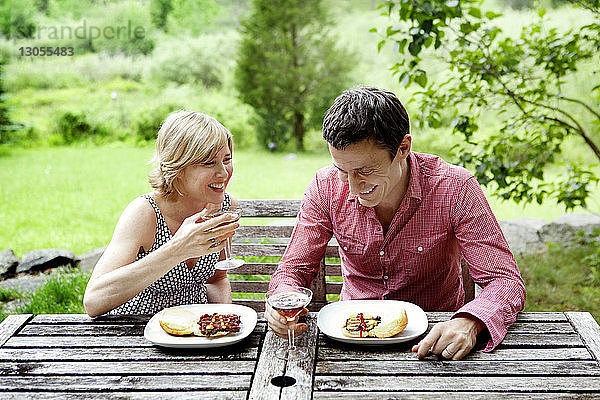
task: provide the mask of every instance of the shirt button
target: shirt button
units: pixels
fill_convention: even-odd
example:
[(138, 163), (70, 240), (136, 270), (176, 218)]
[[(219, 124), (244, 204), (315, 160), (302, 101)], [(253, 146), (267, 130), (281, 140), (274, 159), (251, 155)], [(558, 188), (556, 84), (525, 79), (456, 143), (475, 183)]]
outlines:
[(347, 246), (344, 246), (343, 248), (346, 252), (348, 250)]
[(416, 249), (420, 252), (423, 250), (423, 247), (420, 246)]
[(380, 251), (379, 255), (380, 254), (382, 257), (384, 255), (384, 251)]
[(388, 280), (390, 278), (386, 275), (384, 276), (383, 277), (384, 280)]

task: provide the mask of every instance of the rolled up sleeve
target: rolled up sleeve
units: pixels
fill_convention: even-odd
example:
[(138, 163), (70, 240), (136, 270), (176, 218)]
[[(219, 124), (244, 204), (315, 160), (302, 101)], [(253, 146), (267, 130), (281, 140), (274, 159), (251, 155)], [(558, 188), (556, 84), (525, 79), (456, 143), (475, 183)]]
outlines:
[(308, 186), (304, 194), (301, 206), (289, 244), (278, 266), (277, 271), (271, 276), (270, 289), (283, 285), (309, 287), (312, 281), (319, 271), (321, 261), (324, 256), (327, 244), (332, 237), (332, 224), (327, 209), (327, 202), (323, 199), (328, 197), (324, 193), (325, 188), (319, 183), (318, 176), (315, 176)]
[(475, 283), (482, 287), (482, 291), (476, 298), (459, 309), (454, 315), (466, 313), (476, 317), (484, 323), (490, 335), (490, 339), (484, 351), (491, 351), (503, 341), (509, 327), (515, 322), (518, 313), (523, 309), (526, 297), (525, 286), (507, 242), (478, 182), (474, 177), (470, 177), (465, 182), (452, 204), (450, 216), (454, 231), (470, 273)]

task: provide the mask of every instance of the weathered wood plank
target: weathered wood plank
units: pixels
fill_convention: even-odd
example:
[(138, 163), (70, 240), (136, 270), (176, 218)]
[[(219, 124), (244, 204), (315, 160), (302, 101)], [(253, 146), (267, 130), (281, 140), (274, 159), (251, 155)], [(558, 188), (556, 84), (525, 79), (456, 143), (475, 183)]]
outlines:
[(531, 334), (528, 333), (524, 334), (515, 333), (506, 336), (503, 341), (498, 347), (513, 346), (547, 347), (580, 347), (584, 345), (578, 334), (564, 334), (552, 333), (541, 335), (533, 333)]
[(326, 286), (326, 293), (329, 294), (340, 294), (341, 292), (342, 286), (342, 282), (327, 282), (325, 286)]
[(326, 275), (329, 276), (340, 276), (342, 275), (341, 270), (341, 265), (339, 264), (327, 264), (326, 267)]
[(159, 347), (137, 348), (104, 348), (100, 350), (96, 348), (69, 347), (65, 348), (0, 348), (0, 361), (13, 361), (17, 362), (34, 361), (79, 361), (83, 360), (90, 361), (140, 361), (144, 360), (155, 361), (169, 361), (220, 360), (256, 360), (258, 356), (258, 348), (254, 346), (237, 346), (209, 349), (164, 349)]
[(264, 300), (260, 299), (233, 299), (233, 303), (243, 305), (251, 308), (258, 312), (264, 312), (265, 308), (265, 304)]
[(315, 380), (315, 390), (355, 391), (457, 391), (522, 392), (593, 392), (600, 393), (600, 379), (593, 377), (572, 376), (568, 377), (541, 377), (535, 376), (521, 377), (485, 376), (469, 377), (455, 376), (450, 379), (442, 376), (329, 376), (316, 375)]
[(281, 257), (284, 253), (286, 246), (285, 244), (278, 244), (274, 243), (266, 244), (244, 243), (236, 243), (234, 242), (232, 246), (232, 253), (235, 257), (239, 256), (241, 257), (258, 256)]
[(561, 312), (522, 312), (517, 315), (517, 321), (524, 322), (537, 322), (535, 321), (543, 322), (541, 321), (550, 322), (562, 322), (567, 321), (565, 314)]
[(113, 324), (139, 324), (146, 325), (152, 316), (153, 315), (106, 315), (95, 318), (91, 318), (86, 314), (43, 314), (41, 315), (36, 315), (30, 322), (30, 324), (79, 324), (83, 323), (87, 324), (91, 323), (98, 324), (106, 323)]
[[(149, 347), (155, 346), (142, 336), (54, 336), (50, 338), (42, 336), (17, 336), (10, 339), (6, 342), (5, 347), (21, 347), (25, 348), (36, 347), (42, 348), (47, 347), (60, 347), (64, 348), (69, 347)], [(252, 340), (256, 343), (257, 339), (256, 335), (251, 335), (250, 339), (245, 339), (242, 343)], [(248, 345), (247, 343), (242, 345)]]
[[(587, 349), (583, 347), (578, 348), (524, 348), (496, 349), (491, 352), (487, 352), (475, 351), (466, 356), (463, 360), (481, 361), (499, 360), (497, 361), (516, 361), (565, 360), (594, 360)], [(319, 346), (317, 357), (319, 361), (336, 360), (359, 360), (363, 361), (376, 360), (386, 361), (407, 360), (416, 360), (416, 355), (410, 349), (410, 345), (399, 350), (383, 348), (357, 347), (329, 347)], [(437, 357), (429, 357), (433, 360)]]
[[(15, 336), (80, 336), (84, 335), (99, 336), (142, 336), (144, 331), (145, 325), (113, 324), (106, 323), (100, 324), (92, 322), (86, 324), (28, 324)], [(258, 322), (256, 327), (251, 335), (257, 335), (265, 331), (266, 327), (266, 322)]]
[(305, 359), (293, 359), (287, 361), (285, 374), (296, 379), (296, 383), (291, 386), (283, 388), (281, 394), (281, 399), (308, 400), (312, 399), (312, 390), (313, 374), (315, 362), (315, 355), (317, 338), (316, 331), (317, 333), (316, 315), (308, 315), (305, 322), (308, 326), (307, 332), (296, 340), (298, 346), (308, 349), (310, 355)]
[[(564, 313), (548, 312), (522, 312), (517, 315), (517, 322), (568, 322), (567, 318)], [(447, 321), (453, 314), (452, 312), (444, 311), (427, 311), (427, 317), (430, 322), (438, 322)]]
[[(287, 247), (287, 244), (280, 244), (272, 243), (266, 244), (244, 243), (234, 243), (232, 245), (232, 253), (234, 257), (241, 256), (247, 257), (250, 256), (262, 256), (281, 257), (284, 253)], [(339, 257), (338, 246), (327, 246), (325, 254), (325, 257)]]
[(231, 274), (242, 275), (272, 275), (276, 270), (279, 264), (275, 263), (246, 263), (235, 270), (231, 271)]
[(256, 368), (256, 370), (249, 393), (248, 400), (262, 400), (279, 399), (281, 394), (281, 388), (271, 384), (271, 378), (284, 374), (285, 370), (285, 361), (274, 356), (276, 349), (281, 346), (287, 344), (284, 340), (275, 335), (272, 330), (268, 330), (265, 337), (260, 353)]
[(560, 397), (555, 393), (527, 393), (505, 392), (500, 393), (480, 392), (429, 392), (425, 391), (417, 392), (375, 392), (371, 391), (367, 392), (343, 392), (336, 391), (332, 392), (315, 392), (313, 400), (363, 400), (367, 399), (372, 400), (421, 400), (425, 399), (430, 400), (491, 400), (495, 399), (502, 400), (508, 399), (517, 400), (553, 400), (558, 398), (566, 400), (569, 399), (579, 399), (577, 400), (597, 398), (595, 395), (587, 395), (579, 393), (560, 393)]
[(177, 391), (127, 392), (111, 391), (110, 394), (103, 392), (84, 392), (80, 393), (64, 392), (47, 392), (43, 393), (39, 392), (8, 392), (0, 393), (0, 400), (8, 399), (21, 400), (78, 400), (82, 399), (87, 400), (101, 399), (138, 400), (182, 400), (186, 399), (201, 400), (212, 400), (216, 399), (223, 400), (242, 400), (246, 399), (246, 391), (187, 391), (183, 392)]
[(567, 317), (581, 337), (586, 346), (600, 365), (600, 327), (589, 312), (566, 312)]
[[(508, 346), (513, 347), (519, 346), (520, 347), (583, 347), (584, 345), (580, 337), (575, 333), (545, 333), (542, 335), (535, 333), (515, 333), (506, 336), (503, 341), (498, 347), (503, 348)], [(337, 345), (335, 341), (328, 339), (322, 334), (320, 334), (320, 341), (325, 346), (332, 345), (330, 346)], [(414, 343), (418, 338), (411, 342)]]
[(239, 204), (243, 211), (243, 217), (296, 217), (301, 205), (301, 200), (293, 199), (240, 199)]
[(559, 333), (576, 333), (571, 324), (567, 322), (522, 322), (518, 321), (513, 324), (508, 330), (508, 334), (536, 333), (536, 334)]
[[(574, 334), (576, 333), (571, 324), (567, 322), (516, 322), (508, 329), (508, 334), (529, 334), (527, 333), (536, 334)], [(436, 323), (432, 322), (429, 325), (428, 330), (432, 329)]]
[(148, 375), (126, 376), (79, 376), (3, 376), (0, 385), (0, 390), (9, 391), (15, 390), (64, 391), (66, 387), (71, 391), (94, 391), (103, 390), (107, 391), (132, 390), (152, 391), (157, 390), (171, 390), (175, 387), (179, 390), (237, 390), (249, 388), (251, 375)]
[(294, 222), (292, 219), (290, 225), (242, 225), (235, 231), (234, 241), (237, 240), (249, 238), (282, 238), (289, 239), (294, 227)]
[(0, 324), (0, 348), (17, 332), (23, 327), (32, 316), (32, 314), (23, 314), (19, 315), (10, 315), (5, 318)]
[(269, 285), (269, 281), (252, 281), (234, 280), (230, 280), (231, 288), (232, 292), (260, 293), (265, 293), (268, 289)]
[(111, 324), (101, 325), (96, 324), (60, 325), (27, 325), (15, 336), (45, 336), (62, 335), (79, 336), (83, 335), (120, 336), (143, 336), (145, 325), (115, 325)]
[(427, 361), (413, 359), (409, 361), (386, 361), (378, 360), (368, 361), (362, 360), (358, 361), (322, 361), (317, 363), (316, 374), (327, 375), (396, 375), (400, 374), (407, 375), (474, 375), (500, 375), (504, 376), (529, 375), (576, 376), (575, 375), (600, 376), (600, 367), (593, 361), (538, 361), (534, 363), (529, 360), (523, 361), (471, 361), (467, 360), (455, 361)]
[[(565, 313), (538, 312), (523, 312), (518, 314), (516, 322), (569, 322), (564, 314)], [(453, 312), (426, 312), (429, 322), (440, 322), (448, 320), (453, 314)]]
[(24, 376), (29, 375), (91, 375), (152, 374), (253, 374), (256, 361), (229, 361), (225, 360), (213, 361), (204, 360), (198, 361), (153, 361), (103, 362), (91, 362), (87, 361), (73, 362), (0, 362), (0, 376), (14, 375)]

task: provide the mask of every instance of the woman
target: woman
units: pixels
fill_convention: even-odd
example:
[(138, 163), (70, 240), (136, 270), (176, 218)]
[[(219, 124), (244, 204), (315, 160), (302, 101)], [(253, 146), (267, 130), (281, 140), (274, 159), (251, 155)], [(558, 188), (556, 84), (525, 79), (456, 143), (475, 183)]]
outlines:
[(87, 314), (93, 317), (103, 314), (152, 314), (170, 306), (199, 303), (231, 303), (231, 288), (225, 271), (214, 269), (226, 242), (239, 225), (226, 214), (208, 219), (203, 218), (214, 211), (237, 205), (237, 201), (224, 191), (233, 173), (232, 156), (232, 138), (230, 132), (213, 117), (190, 111), (177, 111), (169, 115), (160, 128), (156, 142), (156, 153), (153, 160), (157, 166), (149, 175), (149, 181), (154, 191), (139, 197), (129, 204), (118, 221), (111, 241), (95, 267), (84, 294), (84, 306)]

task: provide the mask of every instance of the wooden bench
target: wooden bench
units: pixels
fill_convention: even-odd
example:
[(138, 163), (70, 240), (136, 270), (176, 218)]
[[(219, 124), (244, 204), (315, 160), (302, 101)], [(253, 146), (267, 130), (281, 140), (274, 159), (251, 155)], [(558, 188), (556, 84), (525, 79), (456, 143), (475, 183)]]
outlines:
[[(259, 294), (256, 299), (236, 298), (236, 294), (244, 293), (263, 294), (268, 290), (269, 278), (277, 268), (277, 262), (284, 252), (292, 232), (297, 214), (301, 204), (301, 200), (278, 200), (255, 199), (251, 200), (238, 200), (243, 210), (242, 224), (234, 238), (232, 256), (256, 257), (269, 257), (266, 261), (250, 262), (231, 272), (237, 275), (230, 278), (235, 303), (251, 307), (258, 311), (264, 311), (264, 301)], [(312, 283), (313, 298), (309, 309), (316, 311), (329, 302), (326, 295), (339, 295), (342, 285), (338, 246), (334, 237), (328, 244), (325, 254), (325, 258), (334, 258), (338, 260), (327, 264), (323, 258), (319, 273)], [(471, 301), (474, 296), (474, 284), (463, 264), (463, 279), (465, 290), (465, 301)], [(247, 219), (260, 219), (263, 218), (288, 218), (286, 220), (266, 225), (246, 223)], [(263, 275), (263, 280), (243, 280), (243, 276), (252, 279), (254, 275)]]

